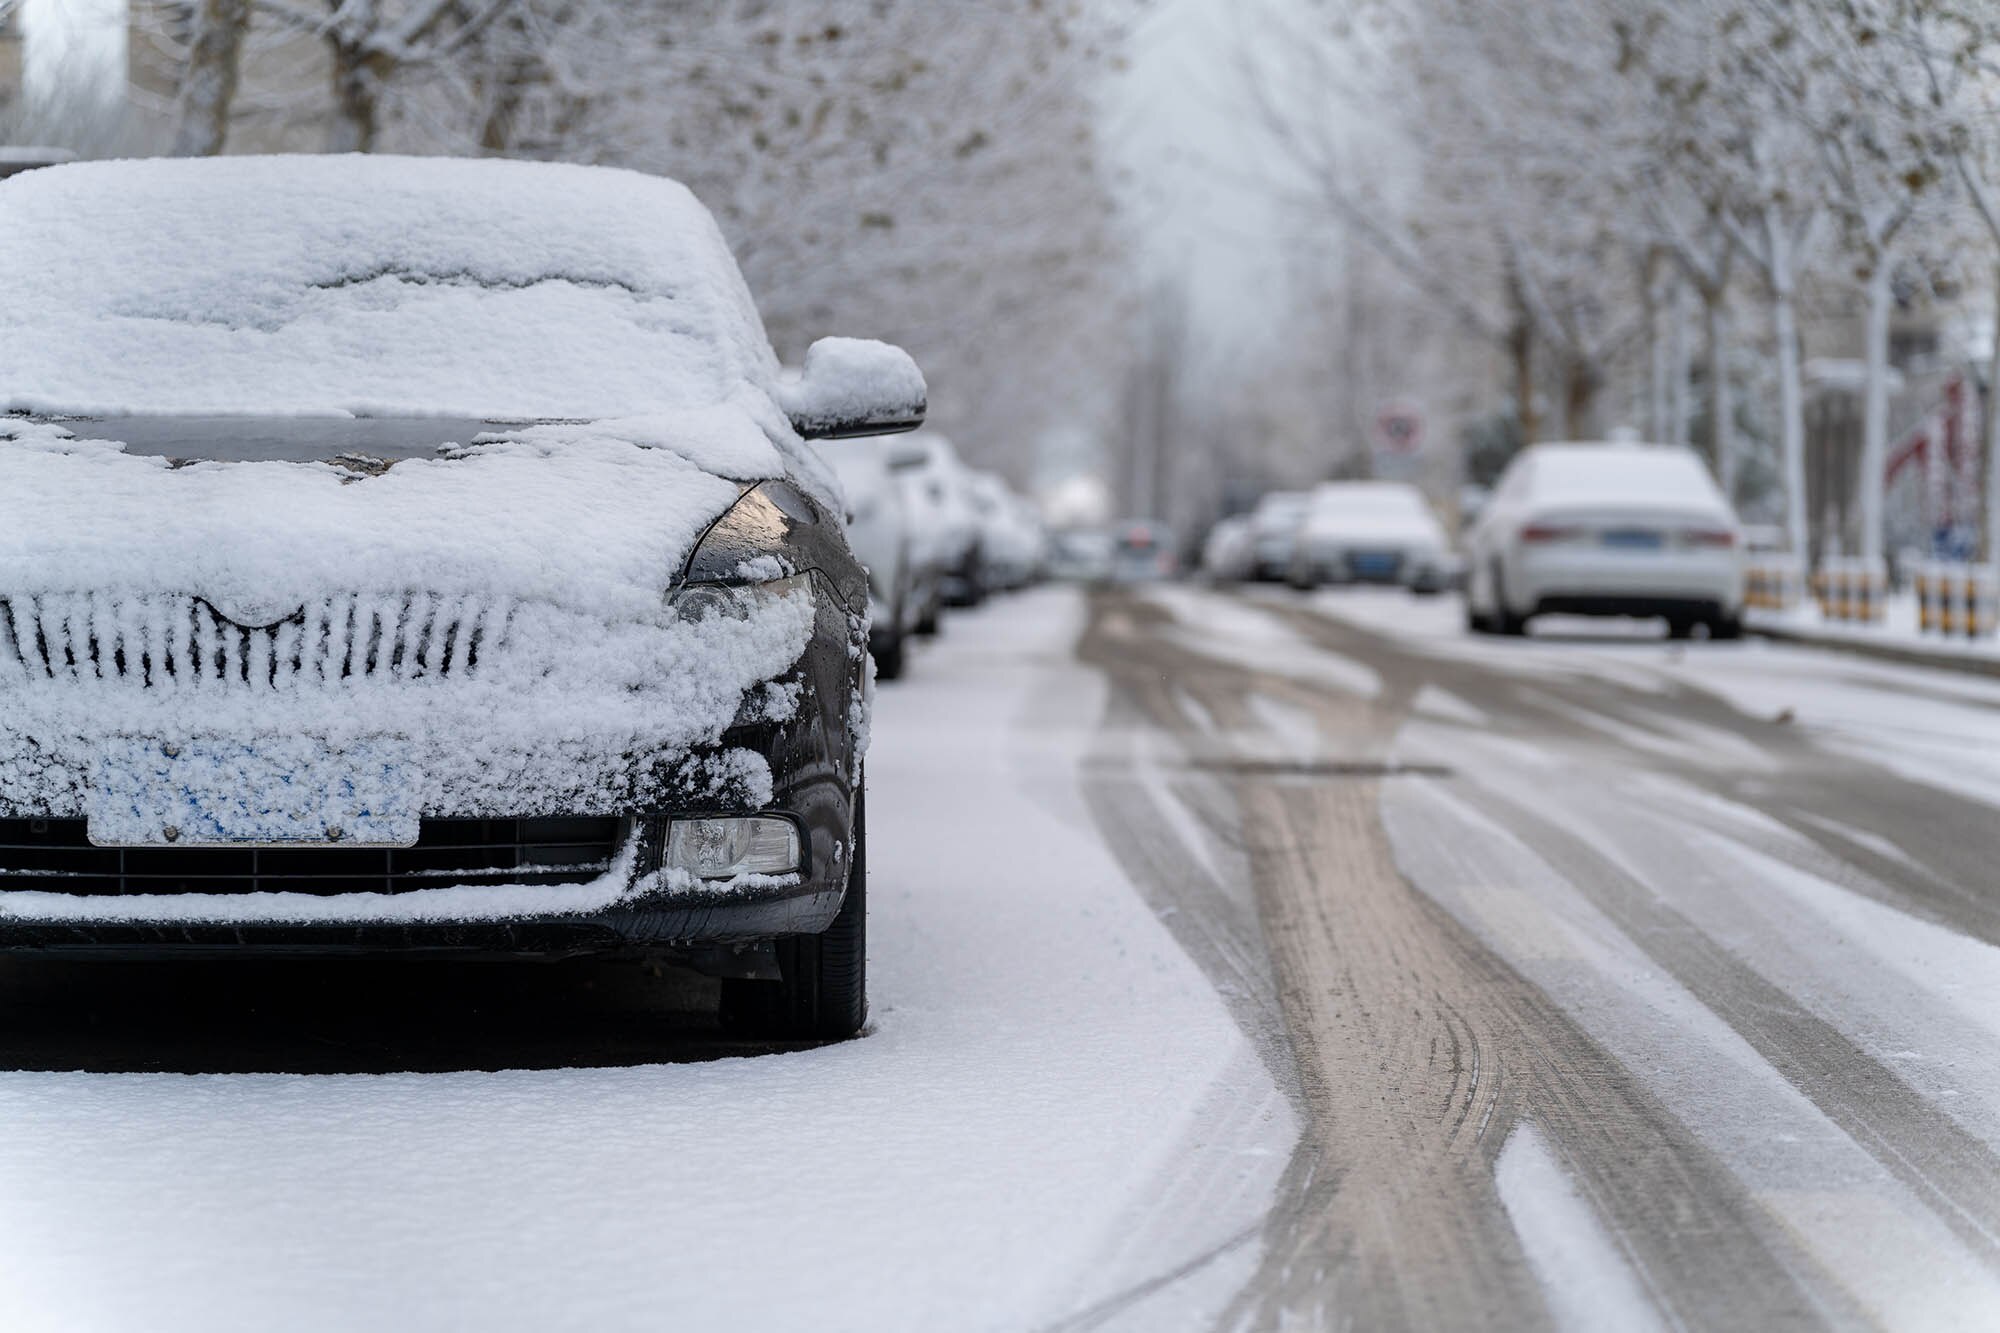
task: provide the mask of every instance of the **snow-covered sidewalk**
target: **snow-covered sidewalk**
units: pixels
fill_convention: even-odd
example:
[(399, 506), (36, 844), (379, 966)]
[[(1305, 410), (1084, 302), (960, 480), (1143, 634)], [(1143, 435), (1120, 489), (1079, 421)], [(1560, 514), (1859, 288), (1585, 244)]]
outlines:
[[(1145, 1327), (1203, 1327), (1256, 1260), (1255, 1246), (1224, 1243), (1253, 1230), (1298, 1127), (1210, 985), (1148, 911), (1101, 843), (1077, 794), (1076, 766), (1102, 713), (1103, 685), (1069, 656), (1082, 608), (1073, 592), (1048, 589), (955, 620), (904, 683), (881, 689), (870, 763), (872, 1031), (858, 1041), (810, 1052), (644, 1067), (350, 1076), (0, 1073), (0, 1328), (600, 1328), (1015, 1329), (1049, 1324), (1221, 1251), (1142, 1311)], [(1229, 1205), (1160, 1223), (1161, 1204), (1189, 1179), (1230, 1179)]]
[(1751, 610), (1745, 614), (1746, 625), (1755, 632), (1786, 641), (1852, 651), (1894, 662), (2000, 675), (2000, 637), (1970, 639), (1920, 631), (1917, 600), (1911, 593), (1893, 595), (1884, 606), (1884, 621), (1872, 625), (1832, 620), (1822, 616), (1816, 604), (1808, 600), (1787, 611)]

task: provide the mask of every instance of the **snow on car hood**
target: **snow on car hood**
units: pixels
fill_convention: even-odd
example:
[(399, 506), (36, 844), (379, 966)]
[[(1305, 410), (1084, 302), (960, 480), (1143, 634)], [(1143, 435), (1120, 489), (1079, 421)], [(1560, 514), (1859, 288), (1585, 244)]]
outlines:
[(809, 588), (771, 595), (750, 616), (683, 621), (668, 606), (666, 593), (701, 534), (739, 497), (742, 482), (782, 474), (781, 455), (747, 417), (710, 417), (531, 426), (477, 437), (449, 454), (381, 462), (185, 462), (122, 448), (115, 423), (0, 421), (0, 814), (72, 816), (84, 812), (94, 766), (118, 737), (312, 737), (335, 753), (370, 738), (395, 737), (425, 814), (618, 813), (673, 785), (709, 791), (712, 803), (768, 801), (770, 772), (762, 756), (728, 749), (703, 758), (762, 683), (791, 668), (813, 637), (816, 611)]
[[(739, 483), (784, 475), (783, 461), (773, 442), (743, 413), (717, 412), (619, 421), (422, 432), (436, 443), (376, 442), (362, 421), (314, 449), (315, 422), (215, 431), (217, 448), (180, 436), (127, 447), (117, 421), (55, 423), (0, 419), (0, 595), (116, 589), (124, 593), (187, 592), (224, 604), (285, 611), (331, 593), (412, 588), (546, 601), (605, 617), (653, 611), (701, 533), (738, 497)], [(157, 420), (131, 423), (135, 440), (163, 433)], [(274, 437), (269, 447), (241, 447), (250, 435)]]

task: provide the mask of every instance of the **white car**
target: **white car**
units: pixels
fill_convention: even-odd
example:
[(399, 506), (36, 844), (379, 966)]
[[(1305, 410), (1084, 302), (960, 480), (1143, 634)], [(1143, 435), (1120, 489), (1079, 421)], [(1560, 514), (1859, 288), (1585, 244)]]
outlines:
[(1251, 520), (1247, 515), (1227, 516), (1216, 522), (1205, 539), (1201, 554), (1202, 570), (1213, 580), (1220, 582), (1242, 581), (1251, 577), (1255, 567), (1255, 539)]
[(1400, 585), (1425, 594), (1441, 592), (1450, 580), (1452, 563), (1446, 534), (1426, 500), (1414, 486), (1400, 482), (1358, 481), (1326, 483), (1313, 491), (1294, 543), (1288, 579), (1294, 586), (1313, 587), (1325, 583), (1379, 583)]
[(1260, 499), (1251, 516), (1254, 551), (1253, 577), (1261, 581), (1278, 581), (1284, 579), (1290, 569), (1296, 536), (1304, 519), (1310, 496), (1307, 492), (1281, 491), (1267, 493)]
[(918, 617), (918, 633), (936, 633), (942, 606), (974, 606), (984, 595), (978, 580), (980, 526), (967, 495), (968, 472), (948, 438), (926, 430), (910, 437), (908, 443), (923, 450), (923, 459), (900, 474), (915, 529), (914, 539), (920, 562), (936, 572), (935, 590)]
[(1531, 617), (1547, 613), (1665, 617), (1672, 637), (1687, 638), (1698, 623), (1719, 639), (1740, 635), (1743, 588), (1742, 532), (1736, 517), (1700, 460), (1686, 448), (1624, 444), (1544, 444), (1524, 451), (1511, 463), (1466, 542), (1468, 622), (1474, 630), (1520, 635)]
[(995, 473), (968, 471), (966, 495), (979, 524), (978, 582), (984, 591), (1004, 591), (1022, 587), (1036, 575), (1041, 561), (1043, 538), (1039, 513)]
[[(879, 679), (894, 680), (904, 672), (907, 636), (914, 632), (927, 587), (924, 568), (915, 555), (915, 531), (898, 471), (922, 464), (926, 453), (900, 437), (867, 437), (841, 441), (817, 450), (838, 479), (845, 497), (848, 543), (868, 574), (870, 611), (869, 643)], [(927, 586), (935, 586), (935, 570), (930, 570)]]

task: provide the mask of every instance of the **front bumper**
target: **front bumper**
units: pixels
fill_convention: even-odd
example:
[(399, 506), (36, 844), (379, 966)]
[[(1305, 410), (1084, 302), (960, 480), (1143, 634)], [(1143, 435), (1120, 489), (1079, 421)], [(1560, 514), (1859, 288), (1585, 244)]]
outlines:
[[(744, 947), (780, 936), (817, 933), (831, 924), (845, 893), (853, 852), (852, 817), (865, 724), (862, 681), (864, 621), (823, 597), (807, 649), (787, 673), (746, 693), (736, 719), (713, 743), (673, 751), (601, 755), (583, 772), (604, 777), (576, 787), (559, 808), (549, 808), (547, 783), (529, 782), (534, 809), (507, 805), (505, 773), (534, 771), (538, 755), (513, 751), (494, 756), (503, 779), (442, 788), (426, 796), (424, 817), (617, 816), (628, 830), (608, 871), (570, 883), (446, 882), (400, 892), (292, 892), (261, 878), (250, 893), (216, 892), (213, 884), (188, 884), (196, 893), (0, 891), (0, 949), (84, 956), (174, 956), (273, 954), (427, 954), (555, 957), (630, 952), (677, 955), (725, 974), (743, 975)], [(802, 832), (798, 873), (714, 883), (661, 872), (666, 830), (674, 818), (776, 813), (791, 819)], [(77, 818), (78, 808), (26, 810), (0, 799), (0, 816)], [(63, 784), (43, 790), (62, 798), (72, 789)], [(287, 858), (310, 858), (305, 849), (286, 849)]]

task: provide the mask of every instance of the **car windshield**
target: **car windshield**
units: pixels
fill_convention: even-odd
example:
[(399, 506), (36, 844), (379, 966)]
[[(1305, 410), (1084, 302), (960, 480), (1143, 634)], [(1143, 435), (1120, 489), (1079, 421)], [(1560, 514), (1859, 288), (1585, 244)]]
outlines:
[(769, 382), (776, 373), (768, 342), (731, 258), (707, 212), (678, 184), (632, 173), (538, 163), (375, 159), (243, 159), (82, 165), (22, 174), (0, 186), (0, 408), (46, 412), (592, 417), (685, 411), (724, 402), (741, 381)]

